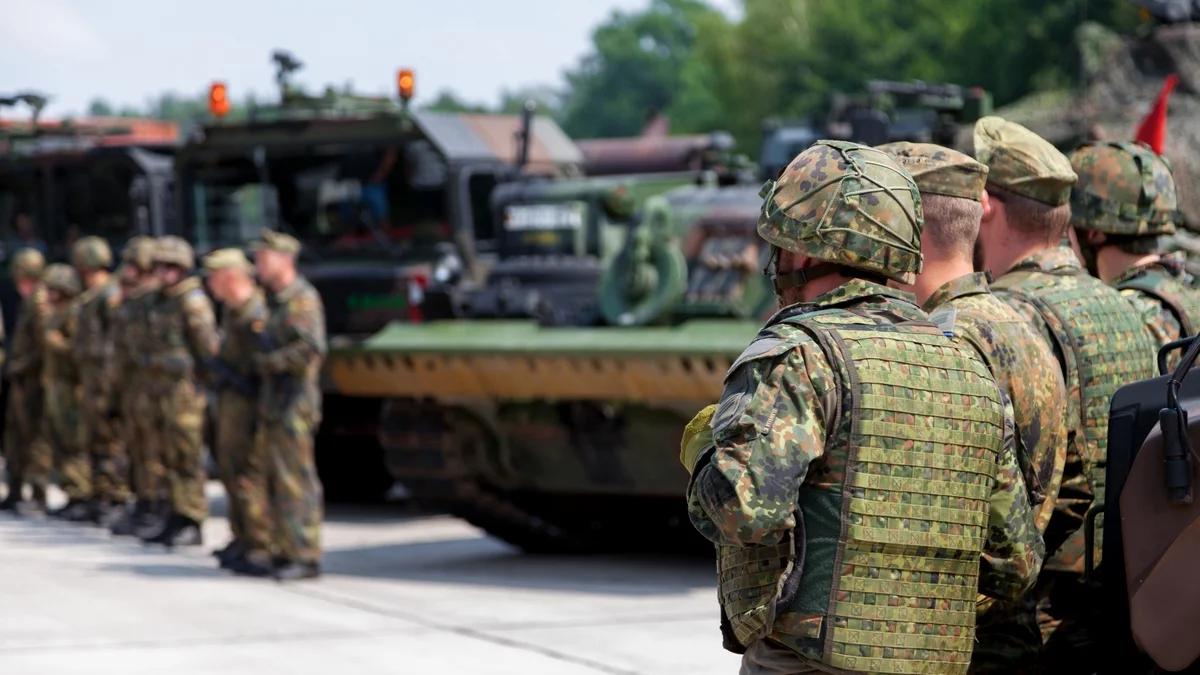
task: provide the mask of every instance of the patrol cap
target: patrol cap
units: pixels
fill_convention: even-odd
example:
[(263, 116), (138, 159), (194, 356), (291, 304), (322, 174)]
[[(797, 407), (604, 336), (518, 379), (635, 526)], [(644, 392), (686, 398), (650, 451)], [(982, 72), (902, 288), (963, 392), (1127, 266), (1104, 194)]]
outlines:
[(260, 235), (260, 239), (251, 244), (251, 249), (255, 251), (262, 250), (271, 250), (290, 255), (297, 255), (301, 248), (300, 242), (294, 237), (290, 235), (268, 229), (263, 229)]
[(906, 142), (892, 142), (877, 147), (891, 156), (911, 174), (922, 194), (942, 195), (980, 201), (987, 180), (988, 168), (964, 153), (935, 144)]
[(240, 248), (221, 248), (213, 251), (204, 257), (202, 262), (204, 271), (208, 273), (224, 269), (239, 269), (248, 273), (253, 270), (253, 266)]
[(1061, 206), (1069, 201), (1071, 188), (1078, 179), (1067, 157), (1047, 141), (1023, 126), (996, 116), (986, 116), (977, 121), (974, 128), (974, 147), (976, 159), (989, 167), (988, 183), (1022, 196), (1053, 206)]

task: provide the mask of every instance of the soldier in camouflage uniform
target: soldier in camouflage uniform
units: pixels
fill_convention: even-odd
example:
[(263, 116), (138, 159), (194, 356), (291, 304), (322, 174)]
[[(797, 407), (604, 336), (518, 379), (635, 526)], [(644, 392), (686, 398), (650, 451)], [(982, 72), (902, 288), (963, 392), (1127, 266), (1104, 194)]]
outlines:
[[(921, 143), (891, 143), (878, 148), (892, 155), (913, 176), (921, 195), (926, 224), (922, 233), (923, 269), (911, 289), (942, 330), (962, 340), (980, 355), (1015, 408), (1017, 455), (1034, 508), (1034, 521), (1039, 533), (1044, 531), (1052, 514), (1064, 467), (1067, 447), (1065, 384), (1052, 349), (1021, 314), (991, 293), (986, 275), (973, 270), (973, 248), (978, 235), (987, 168), (966, 155), (944, 147)], [(995, 603), (980, 614), (977, 626), (978, 643), (972, 658), (972, 672), (1013, 672), (1035, 666), (1042, 646), (1032, 593), (1014, 604)]]
[(1200, 291), (1194, 290), (1179, 258), (1162, 255), (1166, 237), (1174, 233), (1179, 216), (1175, 184), (1167, 161), (1145, 146), (1132, 143), (1092, 143), (1075, 150), (1069, 159), (1080, 180), (1072, 192), (1072, 218), (1081, 252), (1093, 274), (1121, 291), (1123, 295), (1147, 308), (1148, 325), (1160, 345), (1200, 331)]
[(247, 551), (247, 540), (254, 539), (250, 547), (265, 551), (271, 544), (254, 533), (248, 535), (247, 521), (259, 524), (270, 523), (270, 512), (266, 497), (268, 484), (266, 460), (254, 445), (258, 422), (258, 396), (260, 384), (254, 358), (262, 341), (261, 334), (268, 320), (265, 300), (253, 277), (254, 268), (240, 249), (222, 249), (205, 256), (204, 265), (210, 292), (222, 305), (220, 328), (222, 336), (220, 353), (209, 369), (217, 393), (216, 412), (216, 432), (214, 452), (228, 498), (229, 521), (233, 537), (230, 544), (216, 553), (222, 567), (232, 568), (239, 564)]
[(84, 446), (81, 406), (81, 386), (77, 363), (73, 355), (72, 342), (76, 324), (76, 299), (81, 291), (81, 283), (74, 269), (66, 264), (52, 264), (47, 267), (43, 277), (49, 308), (43, 327), (43, 432), (53, 451), (55, 467), (59, 484), (68, 497), (68, 503), (51, 515), (75, 521), (91, 519), (92, 480), (90, 459)]
[(9, 383), (5, 423), (4, 446), (9, 494), (0, 505), (0, 510), (15, 509), (21, 503), (23, 486), (28, 483), (32, 490), (32, 507), (44, 511), (47, 486), (52, 466), (52, 454), (42, 432), (43, 391), (41, 377), (43, 358), (43, 326), (50, 307), (41, 279), (45, 266), (44, 256), (36, 249), (26, 248), (16, 252), (10, 267), (21, 301), (12, 342), (8, 350), (5, 368)]
[(161, 289), (149, 311), (149, 345), (146, 353), (140, 357), (149, 372), (149, 392), (152, 397), (152, 437), (145, 440), (162, 449), (170, 503), (170, 513), (161, 532), (145, 537), (145, 541), (169, 546), (202, 544), (200, 526), (207, 514), (207, 501), (204, 491), (203, 434), (207, 401), (201, 381), (203, 365), (216, 356), (219, 343), (212, 306), (197, 277), (193, 276), (194, 254), (190, 245), (180, 237), (168, 236), (157, 240), (153, 258)]
[(137, 535), (149, 537), (161, 531), (165, 523), (167, 500), (166, 470), (163, 464), (161, 449), (153, 442), (154, 398), (150, 385), (152, 379), (147, 371), (139, 367), (140, 357), (149, 350), (149, 311), (156, 301), (159, 284), (154, 273), (153, 252), (156, 244), (153, 238), (146, 236), (134, 236), (126, 243), (122, 251), (122, 263), (118, 271), (122, 299), (112, 319), (112, 333), (113, 351), (110, 376), (118, 410), (118, 431), (128, 456), (129, 480), (135, 499), (134, 506), (112, 525), (111, 531), (116, 535)]
[[(994, 116), (977, 121), (974, 137), (977, 158), (989, 167), (979, 250), (985, 267), (996, 279), (992, 286), (996, 294), (1026, 316), (1054, 349), (1067, 385), (1067, 459), (1056, 505), (1043, 537), (1049, 554), (1039, 586), (1039, 620), (1046, 643), (1045, 658), (1058, 667), (1087, 669), (1086, 656), (1100, 652), (1088, 646), (1094, 635), (1086, 623), (1087, 612), (1080, 583), (1085, 551), (1084, 519), (1090, 507), (1103, 503), (1109, 403), (1114, 392), (1122, 385), (1154, 376), (1156, 344), (1135, 307), (1121, 294), (1088, 274), (1066, 240), (1070, 221), (1069, 195), (1076, 176), (1067, 158), (1028, 129)], [(1097, 519), (1097, 541), (1102, 533), (1102, 519)]]
[(93, 520), (107, 528), (120, 516), (129, 497), (128, 470), (125, 451), (116, 429), (114, 391), (110, 379), (113, 375), (110, 364), (113, 353), (111, 323), (120, 301), (120, 288), (108, 270), (112, 263), (112, 252), (106, 241), (96, 236), (87, 236), (78, 240), (72, 248), (72, 263), (80, 276), (84, 290), (77, 300), (77, 323), (73, 341), (73, 350), (82, 385), (82, 413), (85, 452), (89, 455), (92, 469), (93, 499)]
[(783, 306), (729, 370), (720, 405), (703, 410), (685, 429), (680, 460), (693, 475), (688, 492), (689, 516), (699, 532), (717, 544), (719, 593), (726, 647), (744, 652), (742, 673), (859, 672), (966, 673), (973, 648), (977, 593), (1014, 600), (1032, 586), (1043, 555), (1014, 448), (1011, 412), (987, 367), (972, 351), (943, 334), (905, 292), (884, 285), (888, 280), (911, 284), (920, 268), (921, 200), (911, 177), (885, 153), (851, 143), (823, 140), (796, 157), (777, 181), (767, 185), (758, 231), (772, 246), (774, 286)]
[[(321, 417), (320, 370), (327, 350), (323, 304), (318, 293), (295, 269), (300, 243), (291, 236), (266, 230), (256, 248), (256, 266), (259, 278), (267, 289), (270, 314), (255, 362), (262, 381), (256, 453), (268, 461), (268, 486), (272, 517), (269, 527), (247, 515), (247, 556), (234, 570), (242, 574), (261, 575), (269, 573), (282, 580), (310, 578), (320, 575), (320, 529), (323, 513), (322, 487), (316, 471), (313, 440)], [(269, 538), (274, 567), (266, 565), (264, 541)]]

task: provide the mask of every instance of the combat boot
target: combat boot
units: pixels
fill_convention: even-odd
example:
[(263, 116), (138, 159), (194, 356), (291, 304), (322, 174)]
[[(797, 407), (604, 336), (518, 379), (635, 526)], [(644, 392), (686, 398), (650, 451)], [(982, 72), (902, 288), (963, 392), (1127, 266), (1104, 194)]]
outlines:
[(254, 555), (244, 555), (232, 561), (225, 566), (235, 574), (243, 576), (260, 577), (265, 577), (272, 576), (275, 570), (270, 561)]
[(279, 581), (290, 581), (316, 578), (320, 576), (321, 572), (319, 563), (307, 561), (287, 561), (276, 566), (273, 572), (274, 578)]
[(114, 524), (126, 514), (128, 510), (124, 504), (115, 502), (101, 501), (96, 503), (92, 516), (92, 522), (100, 527), (111, 530)]
[(139, 520), (142, 516), (146, 507), (146, 502), (143, 500), (137, 500), (132, 507), (126, 507), (119, 515), (110, 527), (110, 533), (116, 536), (131, 536), (135, 534)]
[(70, 521), (77, 520), (81, 514), (89, 510), (87, 503), (82, 500), (77, 500), (71, 499), (63, 506), (57, 509), (50, 511), (48, 515), (53, 518), (61, 519)]
[(0, 511), (16, 511), (21, 500), (19, 491), (15, 491), (10, 487), (8, 494), (4, 500), (0, 501)]
[(226, 547), (212, 552), (217, 559), (221, 568), (228, 568), (232, 562), (245, 556), (246, 550), (244, 545), (239, 540), (233, 539)]
[(167, 524), (157, 536), (143, 540), (149, 544), (161, 544), (168, 547), (181, 546), (196, 546), (202, 544), (202, 537), (199, 523), (183, 516), (173, 513), (168, 519)]
[(134, 535), (145, 541), (155, 538), (162, 534), (166, 527), (169, 509), (164, 501), (157, 500), (148, 504), (140, 519), (135, 520)]
[(63, 515), (64, 519), (77, 523), (87, 523), (94, 522), (95, 516), (98, 506), (98, 502), (94, 500), (81, 500)]

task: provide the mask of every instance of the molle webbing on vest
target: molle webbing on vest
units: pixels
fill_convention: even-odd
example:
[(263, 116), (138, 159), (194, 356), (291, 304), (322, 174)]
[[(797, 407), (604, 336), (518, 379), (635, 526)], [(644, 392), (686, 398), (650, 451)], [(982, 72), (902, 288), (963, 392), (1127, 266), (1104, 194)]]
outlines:
[(780, 544), (752, 547), (740, 547), (720, 546), (717, 552), (718, 580), (721, 606), (739, 644), (745, 647), (768, 634), (774, 621), (776, 602), (783, 579), (787, 578), (793, 564), (793, 549), (790, 537), (786, 537)]
[(1176, 279), (1163, 274), (1151, 271), (1120, 282), (1116, 287), (1120, 290), (1135, 290), (1155, 298), (1168, 307), (1180, 320), (1184, 337), (1195, 335), (1198, 328), (1197, 322), (1200, 318), (1200, 296), (1196, 291)]
[[(1118, 388), (1126, 384), (1153, 377), (1156, 371), (1154, 361), (1157, 347), (1135, 308), (1117, 292), (1096, 279), (1081, 273), (1063, 280), (1062, 276), (1043, 274), (1028, 275), (1007, 290), (1031, 303), (1045, 316), (1066, 360), (1069, 410), (1078, 415), (1068, 424), (1078, 423), (1076, 444), (1087, 480), (1093, 490), (1093, 505), (1103, 505), (1105, 496), (1108, 420), (1111, 398)], [(1063, 545), (1055, 563), (1075, 568), (1080, 561), (1061, 559), (1069, 551), (1077, 551), (1081, 556), (1086, 547), (1081, 543)], [(1103, 534), (1103, 517), (1097, 519), (1097, 562)], [(1071, 537), (1082, 538), (1083, 530), (1078, 530)]]
[(965, 673), (972, 653), (980, 554), (987, 536), (989, 502), (1003, 436), (1003, 408), (999, 393), (984, 364), (948, 338), (922, 324), (870, 327), (808, 324), (825, 348), (841, 350), (846, 377), (854, 385), (843, 507), (840, 563), (836, 568), (826, 625), (825, 662), (840, 669), (885, 673)]

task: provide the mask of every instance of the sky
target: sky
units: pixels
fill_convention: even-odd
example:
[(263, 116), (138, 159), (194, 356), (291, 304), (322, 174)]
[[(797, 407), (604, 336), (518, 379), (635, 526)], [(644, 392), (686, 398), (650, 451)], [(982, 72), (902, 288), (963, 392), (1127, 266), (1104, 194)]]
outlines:
[[(451, 89), (465, 100), (495, 104), (503, 90), (538, 84), (561, 85), (563, 72), (589, 50), (591, 30), (616, 10), (638, 10), (650, 0), (178, 0), (4, 0), (0, 33), (0, 95), (32, 88), (52, 97), (44, 117), (85, 113), (89, 102), (98, 96), (117, 106), (143, 107), (149, 98), (168, 91), (190, 95), (204, 92), (212, 80), (225, 80), (232, 100), (239, 101), (250, 91), (262, 100), (276, 96), (270, 52), (279, 47), (289, 50), (306, 65), (295, 80), (315, 92), (327, 85), (351, 83), (362, 94), (393, 94), (396, 69), (409, 66), (416, 71), (416, 103), (431, 100), (441, 89)], [(732, 14), (739, 0), (718, 0), (712, 4)]]

